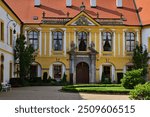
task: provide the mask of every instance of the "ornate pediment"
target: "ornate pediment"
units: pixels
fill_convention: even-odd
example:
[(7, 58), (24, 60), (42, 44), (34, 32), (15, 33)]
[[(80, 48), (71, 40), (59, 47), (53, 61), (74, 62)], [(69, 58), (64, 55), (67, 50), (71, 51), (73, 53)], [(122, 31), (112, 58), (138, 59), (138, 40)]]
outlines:
[(98, 23), (91, 17), (86, 13), (83, 11), (81, 12), (75, 17), (69, 21), (66, 25), (69, 26), (96, 26), (100, 24)]
[(80, 16), (77, 20), (72, 23), (71, 25), (82, 26), (94, 26), (95, 24), (91, 22), (88, 18), (84, 16)]

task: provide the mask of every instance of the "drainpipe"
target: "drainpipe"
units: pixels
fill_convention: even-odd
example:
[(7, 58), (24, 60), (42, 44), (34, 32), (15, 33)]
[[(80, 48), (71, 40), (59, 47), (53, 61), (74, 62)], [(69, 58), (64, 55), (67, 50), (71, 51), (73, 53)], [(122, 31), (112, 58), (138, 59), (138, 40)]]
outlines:
[(140, 27), (140, 43), (142, 46), (142, 32), (143, 26), (142, 21), (140, 17), (139, 12), (137, 8), (137, 6), (135, 0), (133, 0), (133, 1), (136, 11), (139, 21), (141, 29)]

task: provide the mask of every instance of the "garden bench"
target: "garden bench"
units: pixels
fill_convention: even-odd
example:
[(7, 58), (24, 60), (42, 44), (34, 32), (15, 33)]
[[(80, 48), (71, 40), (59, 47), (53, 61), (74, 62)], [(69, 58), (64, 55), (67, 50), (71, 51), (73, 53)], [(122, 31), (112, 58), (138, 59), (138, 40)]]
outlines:
[(2, 87), (1, 92), (3, 91), (7, 91), (6, 92), (10, 90), (11, 89), (11, 85), (9, 83), (5, 82), (1, 83)]

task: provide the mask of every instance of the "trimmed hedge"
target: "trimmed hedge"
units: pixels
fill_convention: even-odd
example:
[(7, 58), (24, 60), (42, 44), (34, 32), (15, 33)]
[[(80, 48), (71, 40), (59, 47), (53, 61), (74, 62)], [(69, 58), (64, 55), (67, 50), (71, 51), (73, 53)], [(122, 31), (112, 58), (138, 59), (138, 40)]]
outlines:
[(75, 85), (68, 85), (68, 87), (70, 86), (73, 87), (71, 86), (78, 87), (121, 87), (123, 85), (119, 84), (79, 84)]
[(21, 87), (22, 86), (22, 82), (20, 78), (11, 78), (10, 81), (11, 86), (14, 87)]
[(102, 85), (98, 84), (89, 84), (89, 87), (88, 84), (84, 85), (70, 85), (62, 87), (63, 92), (64, 91), (73, 92), (81, 92), (96, 93), (104, 93), (109, 94), (107, 93), (112, 94), (129, 94), (130, 90), (131, 91), (130, 89), (126, 89), (123, 87), (120, 86), (122, 85), (108, 84), (100, 84)]
[(142, 85), (140, 84), (136, 86), (134, 90), (130, 92), (130, 99), (137, 100), (150, 100), (150, 82), (148, 82)]

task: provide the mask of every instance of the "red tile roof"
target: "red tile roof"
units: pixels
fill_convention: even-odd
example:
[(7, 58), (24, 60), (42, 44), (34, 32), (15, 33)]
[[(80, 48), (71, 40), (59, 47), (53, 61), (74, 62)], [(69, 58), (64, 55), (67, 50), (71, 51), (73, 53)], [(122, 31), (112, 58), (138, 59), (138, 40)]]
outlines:
[[(120, 18), (121, 14), (126, 18), (126, 21), (124, 21), (124, 24), (129, 25), (139, 25), (139, 20), (136, 11), (135, 6), (133, 0), (123, 0), (123, 8), (117, 8), (116, 5), (116, 0), (97, 0), (97, 7), (95, 8), (91, 8), (90, 5), (90, 0), (72, 0), (73, 4), (72, 2), (73, 6), (70, 8), (66, 7), (66, 0), (41, 0), (41, 6), (39, 7), (34, 7), (34, 0), (5, 0), (6, 2), (14, 11), (20, 18), (24, 23), (40, 23), (42, 19), (42, 12), (45, 11), (47, 17), (55, 17), (62, 18), (67, 17), (67, 12), (69, 12), (71, 18), (75, 17), (76, 15), (80, 13), (80, 6), (83, 1), (86, 7), (86, 11), (85, 12), (93, 18), (95, 18), (97, 17), (97, 13), (99, 14), (99, 18)], [(33, 20), (33, 18), (34, 16), (38, 16), (38, 20)]]
[(143, 25), (149, 25), (150, 23), (150, 14), (149, 16), (150, 10), (150, 0), (136, 0), (137, 8), (139, 12), (140, 17)]

